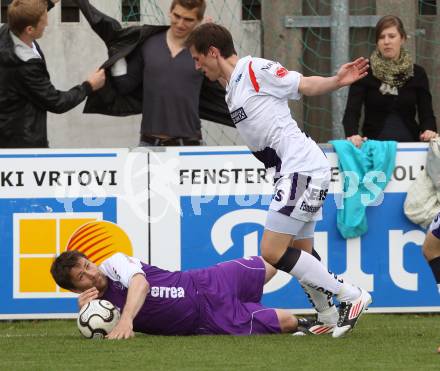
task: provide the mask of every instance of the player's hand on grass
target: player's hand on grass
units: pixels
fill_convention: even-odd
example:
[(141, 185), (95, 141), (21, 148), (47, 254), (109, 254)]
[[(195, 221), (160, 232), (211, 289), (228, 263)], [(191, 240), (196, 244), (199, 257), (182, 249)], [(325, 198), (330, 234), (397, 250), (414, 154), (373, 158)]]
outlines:
[(98, 298), (99, 292), (97, 288), (96, 287), (92, 287), (92, 288), (86, 290), (79, 295), (78, 300), (78, 305), (80, 309), (86, 304), (91, 301)]
[(129, 319), (127, 319), (122, 316), (120, 320), (113, 330), (105, 337), (110, 340), (114, 339), (118, 340), (121, 339), (128, 339), (134, 337), (133, 326), (133, 322)]

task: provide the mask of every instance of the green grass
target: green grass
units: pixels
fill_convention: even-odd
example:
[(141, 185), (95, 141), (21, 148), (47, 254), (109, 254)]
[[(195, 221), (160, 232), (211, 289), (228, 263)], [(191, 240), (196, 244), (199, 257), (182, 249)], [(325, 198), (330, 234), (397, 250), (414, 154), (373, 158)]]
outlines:
[(255, 336), (245, 337), (221, 336), (167, 337), (137, 334), (136, 338), (126, 341), (90, 340), (81, 338), (74, 321), (40, 321), (0, 322), (0, 370), (168, 370), (326, 370), (440, 370), (440, 355), (436, 352), (440, 343), (440, 315), (388, 315), (368, 314), (363, 316), (355, 330), (346, 338), (334, 339), (327, 335), (295, 337), (288, 335)]

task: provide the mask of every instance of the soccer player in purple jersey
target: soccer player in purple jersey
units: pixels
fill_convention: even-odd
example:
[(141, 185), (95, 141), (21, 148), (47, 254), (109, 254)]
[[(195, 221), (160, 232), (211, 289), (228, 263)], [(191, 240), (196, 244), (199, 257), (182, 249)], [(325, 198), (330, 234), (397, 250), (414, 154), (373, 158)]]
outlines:
[[(289, 109), (288, 99), (299, 100), (302, 95), (313, 96), (327, 93), (349, 85), (367, 75), (368, 61), (364, 58), (342, 65), (336, 75), (330, 77), (312, 76), (306, 77), (295, 71), (289, 71), (277, 62), (250, 56), (238, 58), (231, 35), (225, 27), (212, 23), (207, 23), (196, 28), (189, 36), (186, 43), (193, 57), (197, 69), (201, 70), (210, 80), (222, 82), (226, 89), (225, 99), (237, 130), (252, 152), (268, 168), (275, 168), (275, 185), (274, 196), (269, 208), (261, 244), (261, 252), (264, 259), (276, 268), (286, 272), (299, 280), (317, 310), (319, 323), (309, 330), (319, 332), (333, 332), (333, 337), (342, 336), (354, 327), (359, 317), (373, 300), (367, 291), (344, 282), (328, 272), (317, 259), (317, 253), (313, 251), (313, 240), (316, 223), (321, 217), (321, 207), (327, 195), (330, 179), (330, 165), (324, 153), (312, 139), (300, 130)], [(333, 295), (340, 301), (339, 314), (333, 303)]]
[(423, 254), (431, 269), (432, 270), (439, 294), (440, 294), (440, 212), (433, 220), (427, 232), (423, 246)]
[(117, 253), (104, 261), (98, 267), (77, 250), (71, 250), (60, 254), (54, 261), (51, 268), (51, 274), (60, 287), (79, 294), (78, 303), (80, 308), (91, 300), (99, 298), (109, 300), (122, 311), (121, 319), (109, 335), (108, 339), (127, 339), (134, 336), (134, 331), (150, 334), (167, 335), (190, 335), (213, 334), (247, 335), (281, 333), (293, 333), (299, 330), (307, 330), (308, 324), (307, 320), (293, 316), (289, 311), (282, 309), (267, 308), (260, 303), (263, 292), (263, 286), (276, 274), (276, 269), (259, 257), (251, 257), (227, 261), (205, 269), (170, 272), (144, 263), (136, 258)]

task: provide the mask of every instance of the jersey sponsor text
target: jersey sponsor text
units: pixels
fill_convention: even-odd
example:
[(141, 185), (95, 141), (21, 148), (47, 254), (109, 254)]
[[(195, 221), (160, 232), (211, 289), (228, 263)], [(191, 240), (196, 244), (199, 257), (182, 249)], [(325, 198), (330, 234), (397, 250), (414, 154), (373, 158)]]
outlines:
[(231, 117), (234, 124), (237, 124), (247, 118), (247, 116), (243, 108), (242, 107), (236, 110), (231, 113)]
[(185, 292), (184, 288), (180, 287), (163, 287), (153, 286), (150, 291), (150, 295), (153, 297), (168, 298), (176, 299), (177, 298), (184, 298), (185, 296)]

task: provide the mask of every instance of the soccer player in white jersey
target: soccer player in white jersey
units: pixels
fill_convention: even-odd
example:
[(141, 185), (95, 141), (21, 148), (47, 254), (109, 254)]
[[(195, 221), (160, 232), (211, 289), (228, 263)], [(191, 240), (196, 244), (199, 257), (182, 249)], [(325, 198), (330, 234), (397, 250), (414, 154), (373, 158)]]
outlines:
[[(222, 26), (212, 23), (206, 23), (195, 29), (188, 38), (187, 43), (196, 65), (212, 81), (217, 80), (225, 85), (227, 94), (225, 98), (234, 124), (252, 152), (267, 168), (276, 167), (274, 196), (269, 209), (261, 244), (261, 253), (264, 259), (278, 269), (285, 271), (298, 279), (308, 294), (318, 313), (318, 321), (314, 333), (333, 332), (333, 337), (339, 337), (352, 329), (360, 316), (372, 301), (371, 296), (367, 291), (344, 282), (328, 272), (324, 266), (313, 255), (313, 239), (316, 221), (321, 217), (321, 208), (328, 191), (330, 176), (330, 165), (325, 155), (315, 142), (299, 129), (288, 108), (288, 99), (300, 99), (302, 95), (312, 96), (327, 93), (352, 83), (366, 76), (369, 63), (364, 57), (343, 65), (334, 77), (304, 77), (300, 73), (288, 70), (276, 62), (249, 56), (240, 59), (236, 53), (230, 32)], [(338, 312), (332, 302), (333, 295), (341, 302)]]

